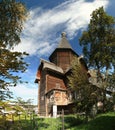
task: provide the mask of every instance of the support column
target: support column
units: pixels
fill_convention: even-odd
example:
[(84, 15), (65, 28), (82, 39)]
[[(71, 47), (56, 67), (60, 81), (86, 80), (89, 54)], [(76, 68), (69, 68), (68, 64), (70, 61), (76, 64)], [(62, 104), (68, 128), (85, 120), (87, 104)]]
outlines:
[(53, 117), (56, 118), (57, 116), (57, 105), (54, 104), (53, 107)]

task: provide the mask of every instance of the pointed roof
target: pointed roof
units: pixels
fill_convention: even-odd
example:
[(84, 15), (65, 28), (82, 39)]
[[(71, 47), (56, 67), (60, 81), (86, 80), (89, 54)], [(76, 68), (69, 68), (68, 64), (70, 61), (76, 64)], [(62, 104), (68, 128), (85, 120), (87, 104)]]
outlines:
[(61, 39), (57, 47), (52, 53), (49, 58), (50, 62), (51, 60), (51, 58), (54, 53), (59, 50), (71, 50), (74, 54), (75, 52), (75, 56), (76, 54), (78, 57), (78, 55), (72, 48), (70, 44), (66, 38), (66, 33), (64, 32), (62, 32), (61, 37)]
[(67, 39), (66, 38), (66, 33), (64, 32), (62, 32), (61, 36), (61, 40), (57, 48), (58, 49), (62, 49), (60, 48), (67, 49), (72, 49), (72, 48)]

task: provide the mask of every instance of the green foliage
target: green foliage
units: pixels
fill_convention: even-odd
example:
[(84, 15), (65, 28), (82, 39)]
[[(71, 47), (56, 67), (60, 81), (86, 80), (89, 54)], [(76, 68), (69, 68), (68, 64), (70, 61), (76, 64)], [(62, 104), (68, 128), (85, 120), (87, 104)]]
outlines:
[(16, 46), (20, 41), (20, 34), (23, 28), (23, 22), (26, 20), (27, 16), (27, 11), (24, 5), (20, 2), (16, 2), (16, 0), (1, 0), (0, 3), (0, 43), (3, 44), (7, 45), (9, 47), (13, 47), (15, 43)]
[(3, 100), (10, 98), (14, 98), (12, 96), (12, 92), (11, 92), (8, 90), (2, 90), (4, 89), (0, 90), (0, 101)]
[(87, 71), (85, 70), (81, 64), (80, 59), (76, 58), (75, 57), (73, 64), (72, 62), (72, 67), (71, 74), (69, 77), (68, 75), (69, 85), (72, 89), (73, 90), (76, 92), (77, 98), (75, 99), (76, 107), (77, 112), (85, 112), (86, 114), (86, 116), (90, 113), (92, 106), (96, 103), (97, 99), (97, 88), (96, 86), (91, 84), (88, 79)]
[[(0, 72), (0, 88), (6, 89), (5, 88), (8, 86), (14, 85), (14, 87), (16, 83), (17, 85), (17, 81), (20, 81), (21, 83), (20, 77), (17, 75), (16, 74), (17, 72), (25, 72), (27, 65), (24, 61), (24, 60), (23, 56), (27, 54), (26, 53), (16, 52), (12, 52), (9, 50), (2, 47), (0, 55), (0, 69), (1, 67)], [(15, 72), (16, 72), (15, 75), (14, 72)]]
[(17, 2), (14, 0), (1, 0), (0, 3), (0, 94), (1, 92), (0, 100), (3, 100), (11, 96), (5, 93), (8, 91), (8, 86), (17, 86), (15, 85), (19, 82), (22, 82), (21, 77), (19, 77), (17, 73), (24, 72), (27, 68), (28, 64), (24, 61), (24, 56), (27, 56), (28, 54), (24, 52), (23, 53), (14, 51), (13, 48), (15, 45), (19, 44), (20, 40), (20, 35), (22, 31), (23, 27), (23, 24), (27, 17), (27, 11), (25, 7), (21, 2)]
[(72, 69), (71, 74), (72, 75), (68, 76), (69, 83), (69, 87), (70, 85), (74, 90), (77, 89), (81, 88), (82, 90), (82, 86), (83, 87), (88, 84), (89, 84), (88, 78), (86, 70), (84, 70), (84, 69), (80, 63), (80, 60), (78, 58), (74, 58), (73, 62), (72, 63)]
[(33, 100), (34, 99), (29, 99), (25, 101), (25, 99), (24, 101), (21, 97), (17, 97), (16, 101), (15, 102), (15, 103), (24, 107), (25, 108), (32, 108), (33, 104), (32, 106)]
[(87, 31), (84, 31), (80, 39), (80, 45), (84, 46), (83, 47), (83, 49), (84, 55), (88, 62), (90, 66), (91, 66), (95, 67), (99, 69), (105, 67), (108, 69), (109, 67), (110, 69), (112, 64), (115, 57), (115, 23), (115, 19), (111, 16), (107, 15), (103, 8), (104, 7), (101, 7), (92, 12), (90, 22)]
[(95, 119), (90, 121), (86, 124), (82, 124), (78, 126), (72, 127), (71, 126), (70, 130), (114, 130), (115, 128), (114, 121), (115, 123), (115, 116), (114, 112), (110, 112), (112, 113), (108, 113), (97, 116)]
[(104, 11), (103, 7), (101, 7), (92, 12), (90, 21), (87, 31), (84, 31), (80, 39), (80, 44), (83, 48), (83, 52), (88, 65), (89, 65), (89, 67), (94, 69), (97, 70), (97, 81), (99, 85), (97, 86), (101, 88), (103, 97), (102, 98), (104, 106), (105, 106), (106, 98), (106, 91), (108, 90), (113, 91), (115, 88), (114, 84), (115, 84), (114, 76), (115, 68), (115, 21), (114, 17), (110, 16)]
[(9, 104), (8, 100), (7, 102), (0, 101), (0, 106), (4, 109), (8, 107), (8, 102)]
[[(109, 91), (110, 89), (113, 93), (115, 89), (115, 72), (113, 72), (113, 73), (108, 75), (108, 85)], [(115, 71), (115, 70), (114, 69), (114, 71)]]
[(10, 111), (15, 110), (17, 112), (24, 112), (24, 108), (22, 108), (22, 106), (17, 105), (19, 104), (15, 104), (13, 107), (12, 104), (10, 101), (0, 101), (0, 107), (3, 107), (1, 108), (7, 111)]
[(32, 99), (24, 100), (20, 97), (16, 97), (18, 98), (13, 102), (18, 105), (17, 106), (17, 107), (20, 106), (24, 109), (26, 113), (32, 114), (34, 111), (35, 105), (33, 105), (33, 100)]
[[(94, 120), (90, 120), (87, 124), (83, 122), (83, 120), (76, 118), (75, 115), (71, 115), (65, 116), (64, 120), (65, 128), (67, 130), (114, 130), (115, 128), (115, 114), (114, 112), (102, 114), (97, 116)], [(62, 124), (61, 117), (57, 118), (44, 118), (34, 117), (34, 120), (30, 120), (30, 117), (27, 117), (25, 121), (25, 118), (23, 114), (20, 118), (20, 121), (16, 116), (16, 120), (14, 116), (14, 123), (12, 124), (9, 123), (11, 122), (6, 122), (7, 126), (8, 125), (10, 126), (7, 128), (11, 128), (13, 130), (19, 130), (17, 129), (26, 130), (34, 130), (32, 129), (39, 130), (58, 130), (62, 129)], [(4, 124), (3, 120), (0, 115), (0, 128), (1, 128), (0, 130), (2, 130), (2, 128), (6, 129), (6, 124), (4, 127), (3, 123)], [(2, 125), (1, 123), (2, 120)]]
[(115, 115), (112, 115), (111, 113), (109, 114), (101, 115), (94, 120), (89, 123), (87, 130), (93, 130), (91, 129), (96, 130), (111, 130), (115, 129), (115, 122), (114, 124), (115, 120)]
[(113, 101), (108, 99), (105, 105), (106, 110), (107, 112), (112, 111), (113, 111), (113, 107), (114, 105)]
[[(20, 130), (18, 129), (25, 130), (45, 130), (58, 130), (62, 129), (62, 121), (61, 117), (57, 118), (41, 118), (37, 116), (33, 116), (35, 117), (31, 120), (29, 116), (25, 119), (25, 116), (21, 114), (20, 119), (14, 116), (14, 121), (13, 123), (6, 121), (8, 122), (4, 122), (2, 117), (0, 115), (0, 130), (2, 130), (6, 129), (6, 125), (7, 127), (13, 130)], [(75, 115), (68, 115), (64, 117), (64, 121), (65, 129), (68, 130), (114, 130), (115, 128), (115, 114), (114, 112), (110, 112), (108, 113), (102, 114), (97, 116), (94, 120), (91, 120), (86, 124), (83, 119), (77, 118), (76, 119)], [(5, 129), (2, 129), (3, 128)]]

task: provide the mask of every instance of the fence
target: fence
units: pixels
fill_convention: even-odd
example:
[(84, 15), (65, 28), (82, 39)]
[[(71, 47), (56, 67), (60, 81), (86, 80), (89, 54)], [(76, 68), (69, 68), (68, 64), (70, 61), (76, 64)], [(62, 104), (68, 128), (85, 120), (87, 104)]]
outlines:
[[(4, 124), (0, 125), (0, 130), (66, 130), (71, 127), (70, 126), (66, 126), (66, 123), (69, 123), (69, 125), (76, 125), (76, 120), (75, 116), (67, 117), (64, 115), (64, 110), (63, 110), (59, 112), (58, 111), (58, 116), (57, 118), (47, 117), (40, 117), (34, 114), (36, 113), (33, 112), (25, 114), (19, 113), (16, 115), (12, 115), (10, 119), (10, 120), (6, 118), (8, 116), (6, 115), (1, 115), (4, 120)], [(79, 121), (78, 122), (79, 124)]]
[(0, 130), (41, 130), (39, 129), (43, 130), (48, 129), (49, 126), (51, 128), (49, 129), (58, 130), (64, 130), (64, 111), (62, 111), (58, 113), (58, 117), (56, 118), (51, 118), (53, 117), (48, 118), (44, 117), (40, 117), (34, 114), (36, 113), (33, 112), (25, 114), (20, 113), (14, 114), (15, 113), (11, 114), (13, 113), (0, 114), (2, 120), (0, 120), (1, 121), (0, 126)]

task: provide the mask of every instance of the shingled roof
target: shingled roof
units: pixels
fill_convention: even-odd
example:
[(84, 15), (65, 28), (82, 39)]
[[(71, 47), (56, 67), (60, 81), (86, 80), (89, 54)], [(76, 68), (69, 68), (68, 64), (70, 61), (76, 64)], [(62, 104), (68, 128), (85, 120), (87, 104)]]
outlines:
[(43, 64), (42, 68), (45, 69), (49, 69), (58, 73), (64, 74), (63, 70), (61, 70), (63, 69), (57, 66), (53, 63), (43, 59), (41, 59), (41, 64)]
[(62, 32), (61, 37), (62, 37), (60, 42), (57, 48), (58, 49), (62, 49), (60, 48), (67, 49), (72, 49), (72, 48), (67, 39), (66, 38), (66, 33), (64, 32)]
[(56, 51), (63, 50), (69, 50), (73, 52), (74, 54), (78, 56), (78, 55), (73, 49), (68, 41), (66, 37), (66, 33), (64, 32), (62, 32), (61, 37), (61, 39), (57, 47), (52, 53), (49, 58), (50, 62), (53, 55)]

